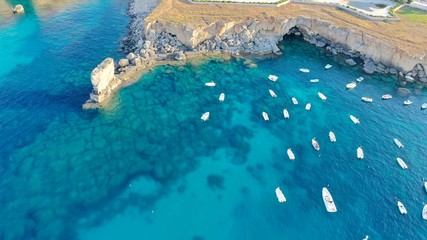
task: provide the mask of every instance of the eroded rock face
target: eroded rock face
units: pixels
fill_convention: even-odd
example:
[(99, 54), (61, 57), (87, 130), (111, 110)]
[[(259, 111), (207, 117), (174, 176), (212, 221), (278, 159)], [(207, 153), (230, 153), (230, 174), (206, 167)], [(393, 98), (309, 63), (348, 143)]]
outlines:
[(98, 103), (102, 102), (106, 98), (110, 95), (111, 91), (112, 85), (115, 79), (114, 70), (114, 60), (111, 58), (107, 58), (93, 70), (91, 74), (91, 82), (93, 86), (93, 91), (90, 96), (90, 99)]

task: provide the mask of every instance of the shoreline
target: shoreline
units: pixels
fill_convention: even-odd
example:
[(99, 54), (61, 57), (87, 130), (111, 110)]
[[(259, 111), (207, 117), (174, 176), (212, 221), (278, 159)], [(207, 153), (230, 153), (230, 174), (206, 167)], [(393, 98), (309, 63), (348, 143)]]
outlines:
[[(125, 37), (123, 43), (131, 38), (122, 49), (132, 49), (126, 58), (118, 60), (116, 64), (111, 58), (108, 68), (102, 63), (92, 72), (91, 80), (94, 87), (89, 100), (83, 105), (83, 109), (93, 109), (105, 107), (104, 101), (110, 98), (119, 89), (130, 85), (140, 79), (143, 74), (157, 66), (185, 64), (187, 60), (207, 58), (211, 56), (237, 56), (244, 54), (263, 56), (270, 54), (280, 55), (281, 52), (277, 45), (285, 36), (291, 35), (302, 36), (305, 41), (318, 47), (323, 48), (335, 55), (342, 54), (349, 57), (345, 62), (351, 66), (357, 65), (353, 59), (358, 58), (364, 62), (363, 71), (368, 74), (376, 73), (397, 76), (401, 87), (406, 86), (407, 82), (416, 83), (423, 88), (427, 88), (427, 73), (422, 63), (413, 64), (402, 60), (403, 53), (399, 53), (396, 47), (366, 34), (357, 32), (351, 29), (337, 27), (326, 21), (302, 17), (285, 19), (263, 16), (254, 19), (248, 18), (243, 22), (232, 22), (230, 26), (223, 22), (210, 23), (210, 30), (202, 29), (191, 29), (184, 25), (179, 25), (162, 21), (146, 22), (147, 10), (154, 10), (149, 8), (136, 9), (136, 5), (139, 0), (132, 0), (129, 6), (129, 14), (132, 20), (129, 26), (129, 35)], [(384, 50), (393, 54), (388, 56), (390, 62), (384, 63), (386, 59)], [(158, 4), (157, 0), (152, 0), (150, 4)], [(395, 55), (401, 58), (396, 61)], [(412, 59), (414, 63), (419, 61)], [(406, 64), (405, 68), (401, 64)]]

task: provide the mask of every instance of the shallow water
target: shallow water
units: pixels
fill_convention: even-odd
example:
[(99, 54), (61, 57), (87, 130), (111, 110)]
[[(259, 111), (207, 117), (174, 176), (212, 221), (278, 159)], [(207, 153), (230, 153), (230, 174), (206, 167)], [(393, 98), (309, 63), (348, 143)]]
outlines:
[[(295, 38), (282, 41), (283, 56), (266, 59), (211, 59), (182, 66), (166, 66), (158, 67), (142, 77), (141, 81), (119, 92), (108, 109), (98, 111), (82, 111), (81, 106), (90, 91), (89, 72), (105, 56), (121, 56), (115, 51), (127, 21), (125, 14), (126, 4), (118, 1), (91, 1), (88, 5), (79, 5), (58, 15), (36, 20), (26, 19), (0, 31), (12, 34), (25, 23), (33, 30), (20, 38), (18, 46), (8, 37), (0, 37), (2, 54), (25, 56), (8, 61), (0, 74), (1, 102), (1, 139), (0, 224), (0, 239), (288, 239), (361, 239), (367, 234), (373, 239), (426, 239), (425, 224), (421, 217), (422, 203), (427, 200), (427, 194), (423, 191), (421, 178), (426, 176), (426, 111), (421, 111), (418, 106), (427, 101), (427, 91), (413, 91), (409, 97), (415, 104), (404, 108), (401, 103), (408, 98), (397, 96), (396, 80), (390, 77), (363, 75), (358, 67), (346, 67), (341, 60)], [(337, 205), (338, 213), (327, 214), (321, 197), (321, 188), (327, 185)], [(362, 75), (366, 79), (353, 90), (346, 91), (344, 85)], [(273, 190), (279, 185), (287, 198), (287, 203), (279, 204)], [(401, 216), (397, 209), (395, 196), (405, 204), (410, 215)], [(315, 152), (309, 143), (315, 136), (321, 145), (321, 152)], [(410, 168), (405, 171), (400, 168), (395, 159), (402, 156)], [(365, 160), (356, 160), (357, 146), (364, 146)], [(296, 161), (289, 161), (285, 150), (291, 147), (296, 155)], [(329, 130), (335, 131), (338, 143), (330, 143), (328, 137)], [(209, 122), (201, 122), (200, 115), (208, 110), (211, 114)], [(361, 124), (356, 126), (348, 118), (349, 113), (360, 118)], [(374, 104), (360, 102), (360, 96), (374, 97)], [(379, 97), (387, 92), (393, 94), (393, 100), (381, 101)], [(399, 149), (392, 142), (397, 136), (406, 147)], [(280, 77), (276, 83), (267, 80), (269, 73)], [(282, 112), (285, 107), (290, 111), (290, 119), (284, 120)], [(261, 115), (263, 111), (269, 112), (270, 122), (264, 122)], [(213, 80), (218, 84), (213, 88), (205, 87), (204, 83)], [(324, 103), (317, 95), (319, 90), (329, 98)], [(224, 103), (217, 101), (221, 91), (227, 94)], [(298, 68), (311, 68), (309, 74), (299, 73)], [(300, 101), (298, 107), (291, 104), (292, 95)], [(271, 98), (267, 89), (273, 89), (279, 97)], [(307, 102), (313, 103), (311, 111), (303, 110)], [(320, 78), (320, 83), (309, 83), (310, 78)], [(334, 65), (329, 71), (322, 68), (328, 63)], [(257, 68), (249, 68), (249, 62), (257, 63)], [(72, 29), (65, 26), (77, 22)]]

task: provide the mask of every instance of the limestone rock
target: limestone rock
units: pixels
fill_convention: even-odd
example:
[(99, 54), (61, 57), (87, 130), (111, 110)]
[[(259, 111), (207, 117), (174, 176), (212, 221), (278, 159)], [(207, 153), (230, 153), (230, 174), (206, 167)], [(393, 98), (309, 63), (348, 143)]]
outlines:
[(119, 67), (123, 68), (124, 67), (128, 66), (129, 64), (129, 60), (127, 59), (120, 59), (118, 63)]
[(114, 60), (111, 58), (107, 58), (92, 71), (91, 76), (91, 82), (93, 86), (93, 90), (90, 96), (90, 101), (97, 103), (99, 103), (106, 99), (110, 94), (112, 89), (116, 88), (120, 83), (115, 77), (114, 72)]
[(348, 65), (352, 66), (355, 66), (357, 64), (354, 60), (350, 58), (351, 59), (346, 59), (345, 61)]
[(316, 47), (322, 48), (325, 47), (326, 43), (322, 41), (318, 41), (316, 44)]
[(186, 55), (182, 52), (177, 52), (175, 55), (175, 60), (181, 61), (186, 59)]
[(17, 14), (21, 14), (25, 12), (23, 5), (19, 4), (15, 6), (13, 10), (13, 13)]
[(133, 62), (131, 61), (137, 56), (133, 53), (129, 53), (126, 57), (127, 60), (129, 60), (129, 62)]

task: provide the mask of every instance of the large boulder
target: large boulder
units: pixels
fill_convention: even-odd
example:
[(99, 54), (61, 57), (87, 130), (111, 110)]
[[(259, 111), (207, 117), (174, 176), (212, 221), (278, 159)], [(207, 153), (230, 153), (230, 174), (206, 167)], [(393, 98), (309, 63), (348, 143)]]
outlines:
[(350, 58), (351, 59), (346, 59), (345, 61), (348, 65), (352, 66), (355, 66), (357, 64), (354, 60)]
[(186, 55), (182, 52), (177, 52), (175, 55), (175, 60), (181, 61), (186, 59)]
[(93, 102), (100, 103), (110, 95), (112, 89), (116, 88), (118, 83), (115, 79), (114, 71), (115, 69), (114, 64), (114, 60), (111, 58), (107, 58), (92, 71), (91, 76), (91, 82), (93, 86), (93, 90), (91, 94), (90, 93), (90, 98)]
[(129, 65), (129, 60), (127, 59), (120, 59), (118, 63), (118, 64), (121, 68), (125, 67)]
[(24, 13), (25, 11), (23, 5), (19, 4), (15, 6), (13, 10), (13, 13), (18, 14)]

